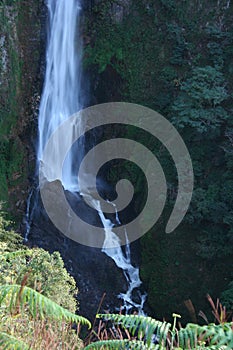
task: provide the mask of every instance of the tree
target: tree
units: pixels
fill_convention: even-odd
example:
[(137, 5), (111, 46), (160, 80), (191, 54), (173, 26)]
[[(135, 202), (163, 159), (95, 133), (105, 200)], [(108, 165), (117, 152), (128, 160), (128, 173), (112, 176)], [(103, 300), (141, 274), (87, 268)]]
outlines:
[(218, 66), (217, 67), (209, 66), (203, 67), (195, 67), (192, 71), (191, 77), (186, 80), (181, 84), (180, 93), (174, 102), (172, 107), (174, 114), (172, 117), (172, 121), (177, 128), (192, 127), (196, 132), (203, 133), (215, 131), (214, 135), (219, 134), (219, 128), (229, 117), (229, 115), (222, 105), (223, 102), (228, 99), (229, 95), (226, 89), (226, 83), (223, 75)]

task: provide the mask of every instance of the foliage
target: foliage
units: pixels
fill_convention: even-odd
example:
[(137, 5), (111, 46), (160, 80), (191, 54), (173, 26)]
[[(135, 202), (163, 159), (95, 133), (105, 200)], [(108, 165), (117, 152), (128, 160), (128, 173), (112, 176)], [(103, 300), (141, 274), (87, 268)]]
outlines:
[(29, 348), (25, 343), (6, 333), (2, 332), (0, 334), (0, 346), (1, 346), (3, 350), (11, 349), (12, 350), (28, 350)]
[(23, 238), (12, 229), (13, 224), (4, 218), (4, 213), (0, 212), (0, 249), (1, 253), (0, 260), (0, 302), (1, 306), (0, 315), (0, 339), (1, 349), (23, 349), (32, 348), (37, 350), (54, 349), (60, 349), (69, 350), (82, 348), (82, 343), (77, 334), (72, 328), (72, 323), (84, 324), (90, 327), (90, 322), (86, 319), (74, 313), (77, 308), (77, 303), (74, 295), (77, 291), (75, 281), (68, 273), (64, 267), (63, 261), (58, 251), (50, 254), (42, 249), (36, 248), (30, 249), (23, 245)]
[(159, 348), (156, 346), (151, 346), (149, 347), (139, 340), (119, 340), (115, 339), (113, 340), (104, 340), (93, 343), (86, 347), (85, 346), (85, 350), (93, 349), (94, 350), (102, 349), (102, 350), (106, 349), (113, 350), (117, 349), (121, 350), (125, 349), (144, 350), (150, 349), (155, 350)]
[(90, 326), (90, 322), (84, 318), (73, 313), (65, 309), (40, 293), (31, 288), (25, 286), (19, 285), (6, 285), (0, 285), (0, 303), (3, 308), (5, 308), (11, 312), (19, 312), (23, 313), (26, 305), (27, 305), (27, 309), (34, 318), (38, 317), (43, 318), (46, 316), (54, 319), (55, 320), (63, 320), (71, 322), (80, 323)]
[[(9, 316), (6, 321), (7, 334), (4, 332), (0, 333), (0, 344), (4, 345), (3, 349), (21, 349), (23, 345), (23, 349), (28, 348), (38, 350), (55, 350), (59, 349), (66, 350), (77, 350), (83, 348), (82, 342), (79, 338), (77, 332), (71, 328), (71, 325), (63, 322), (58, 321), (38, 320), (31, 320), (24, 316), (20, 315), (14, 318)], [(19, 339), (23, 339), (22, 343)]]
[(7, 283), (20, 283), (22, 280), (24, 275), (28, 273), (27, 285), (42, 293), (44, 295), (51, 298), (59, 304), (69, 309), (74, 312), (77, 307), (77, 303), (74, 297), (77, 293), (76, 285), (73, 277), (70, 276), (64, 267), (64, 263), (59, 253), (57, 252), (50, 254), (42, 249), (30, 249), (13, 252), (11, 254), (7, 253), (2, 255), (0, 262), (0, 267), (2, 272), (0, 280), (2, 284)]
[(227, 309), (232, 311), (233, 313), (233, 281), (231, 281), (227, 287), (222, 293), (221, 296), (221, 300), (224, 305)]
[[(33, 348), (38, 349), (42, 349), (39, 345), (42, 341), (42, 348), (45, 349), (46, 339), (47, 336), (47, 342), (46, 349), (48, 346), (48, 339), (50, 343), (49, 335), (51, 338), (50, 332), (57, 337), (53, 341), (54, 350), (60, 344), (67, 345), (67, 347), (62, 347), (62, 349), (71, 349), (69, 345), (69, 340), (73, 340), (72, 332), (68, 325), (70, 322), (83, 325), (91, 326), (90, 322), (85, 318), (75, 314), (63, 308), (48, 298), (30, 288), (25, 286), (24, 282), (20, 285), (4, 285), (0, 286), (1, 323), (1, 329), (0, 342), (5, 345), (6, 350), (10, 346), (14, 346), (14, 348), (23, 349), (29, 347), (34, 344)], [(74, 336), (77, 346), (71, 348), (73, 349), (80, 349), (80, 343), (78, 336)], [(34, 336), (39, 341), (34, 343)], [(22, 342), (19, 337), (23, 339), (24, 348), (22, 346)], [(60, 338), (59, 331), (62, 335), (62, 340)], [(57, 327), (58, 332), (54, 333)], [(13, 326), (18, 324), (18, 328)], [(29, 346), (29, 340), (31, 343)]]
[[(215, 324), (217, 322), (220, 324), (224, 324), (228, 322), (230, 321), (228, 320), (233, 320), (233, 313), (227, 309), (226, 310), (226, 306), (221, 303), (219, 299), (217, 299), (216, 304), (208, 293), (207, 295), (207, 299), (209, 302), (212, 309), (212, 313), (214, 316), (214, 320)], [(209, 323), (209, 322), (205, 314), (201, 311), (200, 310), (199, 315), (207, 322), (205, 323)]]
[(77, 294), (77, 290), (75, 281), (73, 277), (71, 277), (65, 268), (63, 260), (58, 252), (50, 253), (40, 248), (27, 249), (22, 243), (22, 237), (11, 229), (12, 223), (4, 219), (4, 215), (0, 214), (0, 249), (1, 253), (0, 260), (0, 269), (1, 273), (0, 278), (0, 283), (5, 284), (9, 283), (16, 284), (21, 282), (26, 274), (28, 275), (27, 282), (27, 286), (35, 289), (59, 304), (73, 312), (77, 309), (77, 302), (75, 297)]
[(172, 118), (173, 124), (178, 128), (183, 128), (186, 126), (194, 127), (198, 132), (203, 133), (210, 130), (219, 128), (224, 121), (230, 116), (228, 114), (220, 104), (227, 99), (229, 95), (224, 85), (225, 81), (224, 77), (218, 67), (205, 66), (207, 67), (196, 67), (192, 70), (192, 77), (181, 83), (180, 89), (181, 93), (174, 102), (173, 107), (175, 114)]
[(5, 218), (5, 214), (2, 212), (1, 203), (0, 204), (0, 251), (1, 253), (6, 252), (11, 252), (16, 250), (17, 249), (25, 249), (22, 244), (23, 240), (21, 236), (15, 232), (12, 228), (13, 227), (13, 223)]
[(1, 95), (0, 104), (0, 110), (1, 114), (0, 121), (0, 133), (1, 137), (0, 148), (0, 172), (1, 188), (0, 193), (1, 199), (8, 200), (8, 186), (16, 183), (22, 175), (24, 171), (23, 166), (23, 149), (20, 140), (15, 136), (13, 131), (16, 124), (19, 110), (18, 106), (21, 75), (21, 61), (18, 44), (19, 46), (17, 31), (19, 8), (18, 1), (2, 1), (0, 5), (0, 26), (1, 30), (0, 61), (0, 79), (1, 83), (0, 88)]
[[(233, 168), (232, 155), (233, 126), (232, 121), (232, 49), (233, 45), (232, 4), (228, 1), (220, 1), (216, 4), (199, 2), (138, 0), (133, 1), (130, 11), (126, 11), (121, 22), (117, 22), (111, 11), (113, 5), (123, 2), (111, 0), (96, 2), (88, 21), (88, 38), (85, 52), (86, 66), (96, 76), (94, 93), (99, 100), (119, 98), (146, 105), (162, 113), (174, 123), (184, 138), (192, 157), (195, 176), (195, 189), (190, 210), (183, 227), (178, 229), (172, 238), (163, 237), (163, 226), (157, 227), (145, 238), (142, 247), (142, 272), (149, 291), (150, 305), (154, 307), (153, 312), (159, 312), (155, 305), (166, 305), (166, 312), (170, 312), (169, 308), (180, 307), (182, 297), (186, 295), (196, 298), (192, 293), (198, 288), (198, 295), (203, 290), (209, 289), (219, 292), (225, 288), (224, 281), (231, 271), (233, 214), (232, 209), (232, 172)], [(0, 123), (0, 167), (1, 197), (7, 198), (8, 185), (14, 180), (14, 174), (23, 173), (21, 148), (12, 130), (18, 115), (18, 97), (21, 66), (17, 48), (18, 39), (10, 34), (15, 32), (15, 22), (6, 16), (7, 7), (17, 2), (3, 0), (1, 4), (0, 30), (6, 37), (4, 44), (8, 57), (8, 77), (1, 86), (2, 96), (0, 108), (2, 119)], [(15, 252), (11, 255), (4, 254), (2, 262), (8, 276), (4, 275), (5, 281), (17, 282), (17, 271), (21, 272), (21, 276), (32, 269), (28, 277), (31, 286), (43, 291), (42, 282), (46, 284), (46, 272), (47, 262), (56, 264), (58, 272), (61, 265), (57, 256), (51, 258), (41, 249), (32, 254), (28, 249), (26, 254), (22, 251), (16, 253), (17, 238), (10, 229), (0, 234), (4, 238), (0, 251)], [(168, 186), (171, 193), (176, 194), (176, 179), (173, 174), (173, 179), (168, 181)], [(226, 297), (231, 300), (231, 284)], [(52, 294), (52, 287), (48, 285), (48, 295)], [(17, 258), (22, 264), (22, 271), (17, 264)], [(167, 175), (168, 167), (165, 163), (164, 171)], [(35, 277), (34, 273), (39, 273), (39, 282)], [(2, 68), (1, 78), (5, 77)], [(182, 269), (187, 272), (184, 277)], [(54, 282), (54, 276), (50, 277)]]
[(24, 200), (27, 195), (25, 190), (28, 185), (29, 174), (34, 166), (34, 158), (29, 159), (31, 151), (34, 149), (33, 142), (34, 123), (33, 112), (36, 108), (38, 103), (35, 92), (36, 85), (39, 84), (38, 74), (40, 62), (41, 44), (40, 32), (41, 22), (42, 0), (34, 2), (30, 0), (23, 1), (17, 0), (0, 0), (0, 30), (1, 34), (0, 41), (0, 180), (1, 184), (0, 191), (0, 199), (4, 201), (4, 208), (8, 210), (12, 218), (21, 220), (24, 209)]
[[(232, 65), (233, 30), (232, 21), (233, 7), (231, 2), (220, 1), (216, 4), (199, 2), (138, 0), (131, 2), (130, 8), (118, 1), (109, 0), (96, 2), (87, 16), (85, 31), (87, 37), (84, 55), (85, 66), (92, 78), (94, 101), (101, 102), (124, 100), (148, 106), (161, 113), (173, 123), (181, 134), (190, 152), (194, 168), (195, 186), (191, 206), (182, 226), (178, 227), (173, 236), (164, 236), (164, 230), (166, 219), (176, 197), (177, 190), (176, 173), (171, 171), (171, 165), (166, 155), (162, 154), (163, 168), (168, 184), (168, 204), (159, 223), (142, 240), (142, 261), (141, 274), (149, 294), (149, 303), (156, 315), (170, 314), (175, 307), (184, 314), (183, 300), (191, 297), (197, 307), (204, 308), (202, 301), (207, 290), (219, 294), (226, 288), (225, 283), (231, 273), (232, 257), (232, 229), (233, 225), (232, 198), (232, 172), (233, 168), (232, 155), (233, 136), (232, 109)], [(117, 21), (112, 12), (114, 5), (124, 12), (121, 20)], [(144, 195), (139, 173), (133, 171), (133, 176), (138, 178), (136, 191)], [(154, 146), (154, 151), (158, 154), (160, 150)], [(198, 289), (198, 293), (193, 292)]]
[(149, 317), (134, 315), (101, 314), (97, 316), (119, 325), (124, 329), (127, 329), (132, 335), (132, 339), (116, 339), (102, 340), (89, 345), (84, 349), (165, 349), (217, 349), (230, 349), (233, 345), (233, 323), (226, 323), (218, 325), (212, 324), (205, 326), (200, 326), (196, 324), (187, 324), (185, 328), (178, 329), (176, 326), (176, 318), (181, 316), (173, 313), (174, 320), (173, 327), (170, 323), (158, 321)]
[[(86, 350), (91, 349), (149, 349), (153, 350), (162, 349), (167, 350), (172, 349), (176, 350), (189, 349), (208, 349), (210, 350), (229, 349), (233, 347), (233, 323), (224, 322), (219, 319), (222, 323), (218, 325), (214, 324), (209, 324), (205, 326), (201, 326), (197, 324), (187, 324), (185, 328), (177, 327), (177, 319), (181, 315), (173, 314), (173, 325), (165, 321), (161, 322), (150, 317), (134, 315), (108, 314), (100, 314), (96, 317), (104, 319), (105, 324), (109, 321), (124, 331), (117, 332), (115, 326), (111, 326), (112, 331), (109, 337), (105, 331), (105, 339), (90, 343), (85, 348)], [(26, 287), (23, 285), (6, 285), (1, 287), (0, 292), (0, 302), (3, 307), (10, 312), (12, 322), (20, 317), (21, 322), (26, 312), (36, 321), (39, 318), (46, 318), (47, 329), (50, 329), (49, 319), (71, 321), (91, 326), (90, 322), (86, 319), (71, 313), (32, 289)], [(11, 343), (12, 349), (27, 349), (27, 343), (23, 343), (15, 337), (15, 334), (9, 334), (4, 331), (0, 332), (0, 342), (7, 348)], [(212, 307), (215, 312), (215, 316), (218, 316), (218, 308), (209, 296)], [(33, 343), (36, 349), (41, 349), (37, 343)], [(7, 315), (4, 311), (5, 316), (2, 316), (3, 320)], [(41, 324), (36, 322), (37, 328)], [(63, 349), (70, 349), (68, 346)], [(55, 322), (57, 328), (59, 324)], [(126, 340), (123, 335), (127, 336)], [(66, 334), (67, 339), (69, 334)], [(67, 345), (70, 345), (68, 340)]]

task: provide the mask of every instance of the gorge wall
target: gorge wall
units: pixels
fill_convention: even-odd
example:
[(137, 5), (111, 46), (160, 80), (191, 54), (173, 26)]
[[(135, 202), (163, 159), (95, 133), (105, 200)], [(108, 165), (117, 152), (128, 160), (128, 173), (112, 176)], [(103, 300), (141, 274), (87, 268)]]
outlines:
[[(165, 152), (155, 145), (150, 145), (163, 165), (169, 188), (167, 206), (160, 220), (151, 231), (141, 239), (141, 274), (148, 291), (148, 302), (156, 317), (171, 317), (172, 310), (181, 313), (184, 320), (190, 320), (190, 315), (184, 304), (185, 300), (192, 299), (197, 315), (200, 308), (208, 314), (210, 310), (206, 301), (206, 293), (210, 293), (213, 298), (221, 296), (227, 306), (232, 309), (232, 302), (229, 297), (233, 290), (228, 286), (232, 279), (231, 267), (232, 263), (232, 199), (227, 193), (231, 192), (232, 184), (232, 109), (232, 38), (233, 27), (230, 19), (233, 12), (232, 1), (205, 2), (199, 1), (138, 1), (130, 2), (118, 1), (96, 1), (88, 16), (85, 58), (84, 62), (91, 73), (92, 83), (92, 94), (98, 102), (119, 101), (133, 102), (147, 106), (159, 112), (173, 123), (185, 141), (191, 155), (194, 169), (195, 185), (191, 206), (182, 224), (170, 236), (164, 233), (166, 218), (171, 209), (176, 197), (176, 175), (170, 161)], [(114, 16), (112, 11), (116, 6), (121, 16)], [(143, 200), (140, 180), (137, 188)], [(222, 292), (228, 288), (228, 294)]]
[[(232, 147), (233, 143), (232, 108), (232, 65), (233, 30), (232, 21), (233, 7), (231, 1), (211, 1), (205, 7), (202, 1), (149, 1), (96, 1), (84, 2), (85, 17), (83, 21), (84, 61), (84, 75), (89, 83), (84, 85), (90, 97), (86, 104), (93, 104), (112, 101), (126, 101), (145, 105), (161, 113), (176, 126), (184, 139), (192, 157), (195, 177), (195, 188), (190, 209), (182, 225), (171, 236), (163, 234), (166, 218), (172, 207), (176, 194), (176, 175), (167, 156), (161, 153), (161, 161), (164, 165), (169, 187), (169, 198), (165, 212), (155, 227), (136, 244), (135, 251), (141, 253), (141, 274), (147, 290), (150, 313), (159, 318), (164, 316), (169, 320), (173, 311), (181, 313), (184, 320), (190, 320), (190, 316), (184, 304), (184, 300), (191, 299), (198, 313), (199, 309), (209, 312), (204, 295), (208, 292), (214, 298), (220, 296), (232, 280), (232, 195)], [(43, 80), (46, 31), (46, 11), (42, 0), (10, 1), (1, 1), (1, 39), (0, 43), (1, 57), (1, 85), (0, 158), (1, 197), (10, 213), (20, 222), (24, 215), (35, 164), (35, 145), (37, 122), (37, 112)], [(80, 301), (83, 312), (86, 307), (81, 304), (89, 300), (88, 313), (94, 313), (104, 291), (110, 290), (105, 307), (112, 307), (112, 295), (124, 285), (122, 274), (115, 280), (114, 264), (98, 253), (86, 252), (71, 243), (52, 229), (46, 218), (42, 216), (40, 223), (35, 222), (30, 244), (38, 244), (51, 251), (62, 248), (62, 255), (70, 272), (75, 274), (81, 293)], [(95, 285), (89, 283), (93, 266), (97, 266)], [(139, 178), (137, 191), (143, 195)], [(155, 152), (159, 151), (156, 145), (151, 145)], [(91, 257), (87, 266), (87, 256)], [(229, 308), (233, 305), (228, 299)]]
[(0, 6), (1, 45), (0, 49), (1, 55), (0, 73), (1, 81), (0, 90), (1, 94), (0, 109), (1, 118), (0, 121), (0, 133), (1, 137), (0, 152), (0, 172), (1, 186), (0, 193), (4, 208), (8, 210), (10, 216), (20, 222), (24, 216), (30, 183), (30, 177), (34, 175), (35, 161), (35, 151), (37, 120), (37, 111), (39, 100), (42, 80), (44, 56), (45, 36), (46, 31), (45, 26), (46, 21), (45, 12), (45, 7), (42, 1), (1, 1)]

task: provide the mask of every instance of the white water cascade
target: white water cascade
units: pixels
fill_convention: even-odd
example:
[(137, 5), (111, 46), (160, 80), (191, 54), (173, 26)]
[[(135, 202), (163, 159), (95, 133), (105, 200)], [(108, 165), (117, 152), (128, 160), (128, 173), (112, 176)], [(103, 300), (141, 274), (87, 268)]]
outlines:
[[(41, 101), (39, 113), (39, 131), (38, 162), (41, 161), (44, 148), (51, 135), (58, 127), (61, 123), (74, 113), (81, 109), (81, 95), (80, 91), (81, 69), (81, 60), (82, 56), (81, 41), (77, 33), (79, 32), (78, 28), (81, 7), (79, 0), (47, 0), (47, 4), (49, 13), (49, 28), (46, 59), (46, 69), (44, 86)], [(133, 308), (137, 309), (139, 313), (143, 313), (143, 307), (145, 299), (145, 295), (138, 294), (137, 302), (133, 302), (133, 291), (141, 285), (141, 281), (139, 275), (139, 269), (135, 267), (131, 264), (130, 246), (128, 243), (125, 248), (121, 246), (118, 238), (113, 231), (114, 224), (104, 216), (99, 203), (93, 198), (89, 199), (96, 210), (97, 210), (105, 231), (105, 239), (102, 251), (114, 260), (115, 264), (124, 272), (128, 285), (128, 289), (126, 293), (122, 293), (118, 296), (123, 300), (123, 308), (127, 313)], [(61, 181), (64, 188), (72, 192), (78, 192), (78, 186), (76, 176), (73, 172), (73, 165), (72, 154), (70, 154), (63, 168), (63, 173)], [(54, 150), (52, 158), (53, 162), (50, 165), (51, 169), (56, 168), (57, 161), (59, 157), (59, 144), (65, 140), (58, 140), (53, 146)], [(58, 179), (51, 176), (47, 181), (53, 181)], [(114, 240), (115, 248), (108, 248)], [(120, 223), (118, 217), (116, 216), (119, 225)], [(67, 138), (72, 137), (68, 133)], [(54, 174), (58, 173), (54, 170)]]
[[(80, 101), (81, 97), (80, 90), (82, 48), (80, 36), (78, 36), (79, 16), (81, 8), (79, 0), (47, 0), (47, 5), (49, 13), (49, 20), (48, 37), (46, 57), (46, 71), (42, 97), (39, 112), (39, 121), (38, 125), (39, 131), (38, 160), (41, 161), (44, 148), (50, 136), (57, 128), (60, 124), (74, 113), (81, 109)], [(73, 176), (72, 167), (72, 155), (69, 155), (63, 168), (63, 172), (61, 181), (65, 189), (72, 190), (77, 189), (76, 176)], [(53, 146), (54, 152), (53, 157), (54, 163), (50, 167), (56, 169), (56, 164), (60, 154), (59, 149), (65, 140), (58, 140)], [(55, 178), (48, 178), (49, 182), (57, 179)], [(72, 135), (66, 135), (67, 138), (72, 137)], [(56, 170), (51, 173), (58, 174)]]
[[(133, 308), (137, 310), (138, 314), (144, 314), (143, 309), (147, 294), (141, 294), (141, 292), (138, 293), (138, 297), (141, 303), (133, 301), (133, 291), (141, 286), (142, 283), (140, 279), (139, 272), (139, 268), (133, 266), (131, 262), (131, 258), (130, 245), (127, 239), (127, 232), (125, 232), (127, 245), (125, 247), (125, 252), (121, 245), (118, 236), (114, 232), (114, 224), (108, 219), (104, 215), (99, 202), (95, 200), (94, 202), (96, 210), (97, 210), (105, 230), (105, 239), (103, 245), (102, 251), (108, 256), (113, 259), (116, 265), (123, 271), (127, 281), (128, 285), (128, 289), (126, 293), (120, 293), (118, 297), (123, 300), (122, 310), (127, 313)], [(121, 225), (118, 215), (116, 208), (116, 223)]]

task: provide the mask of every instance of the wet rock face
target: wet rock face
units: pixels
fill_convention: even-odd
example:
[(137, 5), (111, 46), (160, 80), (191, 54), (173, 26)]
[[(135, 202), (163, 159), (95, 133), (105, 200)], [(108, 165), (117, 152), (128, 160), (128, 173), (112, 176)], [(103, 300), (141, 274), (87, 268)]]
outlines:
[(131, 0), (121, 0), (116, 3), (112, 5), (112, 11), (111, 15), (114, 21), (115, 20), (117, 22), (122, 22), (122, 21), (124, 17), (125, 16), (129, 14), (130, 7), (131, 3)]
[(34, 1), (28, 0), (22, 2), (14, 1), (2, 1), (0, 5), (0, 14), (1, 18), (0, 25), (0, 62), (0, 111), (1, 117), (0, 136), (1, 140), (0, 151), (0, 176), (1, 182), (0, 199), (5, 202), (5, 208), (11, 212), (15, 220), (21, 220), (25, 212), (26, 202), (28, 194), (29, 180), (30, 174), (34, 173), (35, 161), (35, 157), (34, 153), (37, 124), (37, 113), (40, 96), (42, 77), (41, 70), (44, 53), (44, 42), (43, 33), (46, 29), (44, 23), (46, 19), (44, 0)]
[[(121, 300), (116, 297), (120, 293), (125, 293), (127, 290), (127, 284), (123, 273), (120, 269), (116, 267), (115, 263), (99, 249), (84, 246), (69, 239), (57, 230), (48, 217), (44, 209), (40, 199), (33, 196), (32, 201), (35, 206), (35, 214), (27, 244), (31, 246), (39, 246), (51, 252), (56, 251), (60, 252), (65, 263), (66, 268), (75, 279), (79, 290), (78, 299), (80, 303), (80, 313), (88, 318), (93, 319), (103, 296), (106, 293), (105, 297), (101, 306), (101, 311), (116, 311), (121, 305)], [(23, 83), (26, 103), (22, 105), (22, 111), (28, 119), (24, 118), (25, 126), (21, 133), (23, 142), (27, 145), (28, 154), (27, 157), (29, 163), (27, 174), (34, 176), (35, 158), (34, 145), (36, 139), (37, 119), (40, 96), (45, 68), (45, 55), (47, 12), (44, 2), (40, 0), (32, 11), (32, 15), (26, 14), (26, 7), (22, 9), (25, 16), (25, 24), (21, 23), (21, 40), (24, 44), (22, 53), (24, 62), (24, 79)], [(97, 222), (100, 224), (98, 214), (88, 214), (86, 208), (81, 202), (77, 202), (71, 193), (66, 193), (67, 196), (73, 208), (78, 207), (78, 211), (82, 211), (84, 219), (88, 216), (88, 222), (92, 223)], [(133, 251), (133, 263), (138, 264), (138, 251), (135, 244)], [(115, 99), (105, 93), (110, 89), (104, 85), (103, 88), (103, 95), (106, 95), (108, 100)], [(25, 201), (17, 203), (22, 207), (22, 213), (25, 213)], [(22, 233), (25, 233), (25, 226), (22, 224)], [(36, 28), (33, 25), (33, 18), (37, 24)], [(36, 54), (30, 56), (30, 49)], [(96, 99), (100, 100), (99, 95)], [(36, 21), (36, 12), (38, 16)], [(114, 74), (113, 71), (108, 74)]]
[[(117, 298), (118, 294), (127, 290), (127, 284), (122, 271), (116, 267), (115, 263), (99, 249), (85, 246), (71, 240), (57, 230), (48, 217), (39, 198), (36, 207), (35, 219), (32, 225), (29, 237), (28, 245), (41, 247), (51, 252), (55, 251), (59, 251), (64, 259), (65, 265), (70, 274), (75, 278), (79, 291), (78, 298), (80, 305), (80, 314), (93, 319), (103, 296), (106, 292), (101, 308), (102, 313), (106, 310), (110, 311), (114, 311), (121, 306), (121, 300)], [(77, 197), (67, 192), (67, 196), (72, 204), (72, 207), (79, 206), (79, 211), (87, 212), (85, 203), (77, 203)], [(98, 222), (99, 218), (97, 213), (96, 217), (89, 218), (89, 222)]]
[[(117, 22), (121, 22), (122, 21), (124, 16), (129, 14), (130, 7), (132, 3), (132, 0), (118, 0), (118, 1), (111, 3), (111, 9), (110, 14), (112, 18), (113, 19)], [(95, 6), (100, 4), (102, 2), (99, 0), (83, 0), (82, 3), (82, 7), (84, 10), (85, 11), (89, 11), (91, 12), (94, 7)]]

